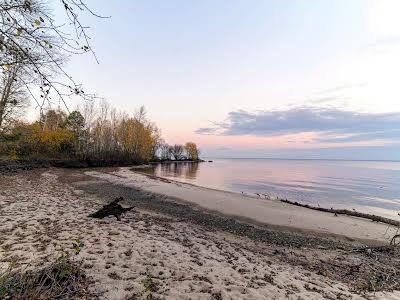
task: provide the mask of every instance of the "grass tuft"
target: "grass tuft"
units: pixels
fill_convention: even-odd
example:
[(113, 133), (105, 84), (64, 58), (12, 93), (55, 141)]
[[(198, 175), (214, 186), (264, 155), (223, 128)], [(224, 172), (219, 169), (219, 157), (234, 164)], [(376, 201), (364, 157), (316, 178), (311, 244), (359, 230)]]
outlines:
[(34, 269), (16, 270), (11, 266), (6, 270), (0, 273), (0, 299), (10, 299), (21, 300), (36, 299), (40, 300), (57, 299), (92, 299), (87, 291), (88, 280), (83, 271), (81, 264), (71, 259), (70, 255), (63, 254), (48, 265), (39, 269)]

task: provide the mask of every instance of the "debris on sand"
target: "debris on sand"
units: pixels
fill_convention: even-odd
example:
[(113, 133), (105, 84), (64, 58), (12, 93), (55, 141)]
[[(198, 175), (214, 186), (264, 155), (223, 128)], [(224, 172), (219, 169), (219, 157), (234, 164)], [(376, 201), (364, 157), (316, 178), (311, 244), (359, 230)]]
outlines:
[(125, 208), (123, 207), (118, 203), (124, 199), (123, 197), (119, 197), (115, 199), (115, 200), (108, 204), (104, 206), (96, 212), (92, 214), (89, 215), (89, 217), (102, 219), (108, 216), (114, 216), (118, 219), (117, 220), (121, 221), (121, 214), (122, 214), (133, 209), (135, 207), (131, 207)]

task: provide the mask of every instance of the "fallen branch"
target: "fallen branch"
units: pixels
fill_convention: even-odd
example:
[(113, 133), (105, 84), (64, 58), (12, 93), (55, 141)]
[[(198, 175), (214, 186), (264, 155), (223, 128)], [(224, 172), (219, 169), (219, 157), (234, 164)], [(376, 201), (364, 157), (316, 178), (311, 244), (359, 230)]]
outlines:
[(357, 248), (356, 248), (350, 251), (353, 252), (364, 252), (370, 254), (378, 252), (381, 253), (385, 253), (383, 252), (390, 253), (394, 253), (395, 247), (391, 245), (384, 245), (382, 246), (373, 246)]
[(122, 207), (118, 202), (124, 199), (120, 196), (110, 203), (104, 206), (96, 212), (92, 214), (89, 215), (89, 217), (98, 218), (102, 219), (108, 216), (115, 216), (120, 222), (121, 218), (121, 214), (122, 214), (133, 209), (135, 207), (130, 207), (126, 208)]
[(388, 218), (375, 215), (358, 212), (345, 209), (336, 209), (330, 208), (332, 209), (323, 208), (319, 207), (311, 206), (307, 204), (302, 204), (297, 202), (293, 202), (285, 199), (280, 199), (281, 202), (289, 204), (306, 208), (310, 209), (324, 212), (333, 213), (337, 215), (342, 214), (340, 215), (345, 215), (362, 218), (391, 225), (398, 227), (400, 227), (400, 222), (395, 220), (390, 219)]
[(397, 234), (393, 236), (390, 243), (391, 246), (398, 246), (400, 243), (400, 241), (397, 240), (400, 239), (400, 234)]
[(377, 246), (373, 246), (357, 248), (353, 249), (352, 252), (365, 252), (370, 254), (374, 252), (381, 252), (381, 253), (385, 252), (390, 253), (394, 253), (396, 247), (399, 246), (400, 242), (397, 240), (400, 239), (400, 234), (397, 234), (392, 237), (392, 238), (389, 245)]

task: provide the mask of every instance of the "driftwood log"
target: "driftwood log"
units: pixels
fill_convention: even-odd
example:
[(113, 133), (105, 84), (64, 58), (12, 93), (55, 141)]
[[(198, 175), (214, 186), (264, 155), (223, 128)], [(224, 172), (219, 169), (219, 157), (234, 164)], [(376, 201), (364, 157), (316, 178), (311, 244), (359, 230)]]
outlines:
[(400, 222), (392, 219), (371, 214), (361, 213), (362, 212), (353, 211), (345, 209), (336, 209), (330, 208), (330, 209), (312, 206), (311, 206), (307, 204), (302, 204), (297, 202), (293, 202), (285, 199), (280, 199), (281, 202), (297, 206), (315, 210), (332, 213), (339, 215), (339, 214), (352, 216), (371, 220), (377, 222), (379, 222), (391, 225), (398, 227), (400, 227)]
[(357, 248), (353, 249), (352, 252), (365, 252), (371, 254), (374, 252), (388, 252), (393, 254), (395, 253), (395, 249), (400, 245), (399, 238), (400, 240), (400, 234), (397, 234), (392, 237), (392, 238), (389, 245), (378, 246), (374, 246)]
[(89, 217), (98, 218), (102, 219), (108, 216), (115, 216), (120, 222), (121, 218), (121, 214), (122, 214), (133, 209), (135, 207), (131, 207), (125, 208), (120, 205), (119, 202), (123, 200), (123, 197), (119, 197), (115, 199), (115, 200), (108, 204), (104, 206), (96, 212), (92, 214), (89, 215)]

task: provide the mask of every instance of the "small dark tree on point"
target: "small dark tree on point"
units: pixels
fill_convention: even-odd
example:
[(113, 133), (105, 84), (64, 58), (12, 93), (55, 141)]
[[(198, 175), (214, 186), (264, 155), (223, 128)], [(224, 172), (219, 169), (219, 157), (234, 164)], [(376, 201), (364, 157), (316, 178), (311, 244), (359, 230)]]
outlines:
[(174, 160), (178, 161), (183, 159), (184, 157), (184, 146), (182, 145), (176, 144), (172, 146), (171, 145), (170, 150), (171, 154), (174, 159)]
[(170, 146), (165, 142), (161, 144), (159, 149), (160, 153), (160, 159), (163, 160), (170, 160), (171, 158), (171, 146)]

